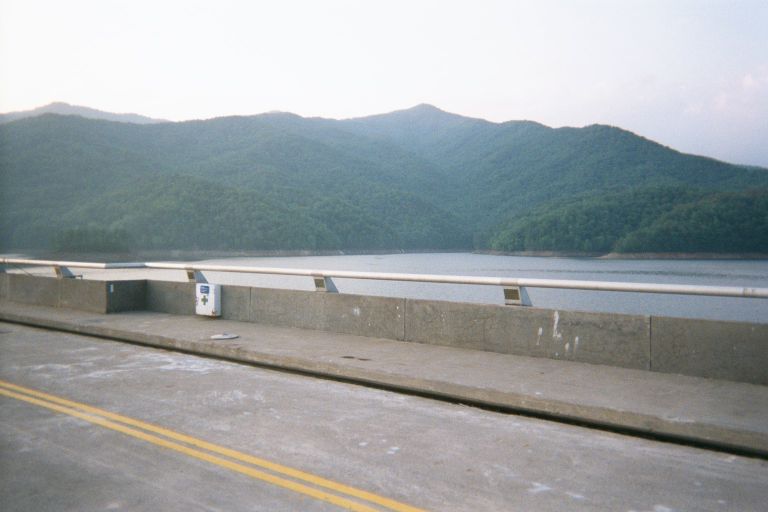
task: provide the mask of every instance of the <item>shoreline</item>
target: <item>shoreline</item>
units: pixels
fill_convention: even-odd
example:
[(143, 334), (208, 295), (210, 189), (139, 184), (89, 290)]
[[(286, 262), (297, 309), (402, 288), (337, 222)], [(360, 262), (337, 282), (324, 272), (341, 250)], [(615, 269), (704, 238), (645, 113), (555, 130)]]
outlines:
[(215, 259), (238, 258), (303, 257), (332, 256), (385, 255), (408, 254), (419, 254), (472, 253), (470, 249), (460, 250), (317, 250), (196, 250), (139, 250), (130, 252), (110, 253), (101, 253), (87, 252), (79, 253), (63, 252), (59, 253), (40, 250), (15, 250), (0, 254), (5, 257), (61, 261), (99, 262), (119, 263), (142, 261), (194, 261)]
[(156, 261), (191, 261), (233, 258), (261, 258), (335, 256), (383, 255), (410, 254), (433, 254), (460, 253), (499, 256), (533, 257), (540, 258), (578, 258), (604, 260), (768, 260), (768, 253), (659, 253), (655, 252), (639, 253), (591, 253), (563, 251), (531, 251), (509, 252), (486, 250), (426, 250), (320, 250), (258, 250), (250, 251), (238, 250), (234, 251), (200, 250), (152, 250), (127, 253), (52, 253), (48, 251), (15, 251), (7, 257), (18, 257), (64, 261), (109, 262)]
[(768, 253), (660, 253), (656, 252), (640, 253), (597, 253), (545, 251), (529, 251), (513, 252), (491, 251), (477, 251), (473, 254), (481, 254), (501, 256), (509, 256), (555, 258), (581, 258), (607, 260), (727, 260), (768, 260)]
[(635, 259), (657, 259), (676, 260), (680, 259), (697, 260), (768, 260), (768, 254), (764, 253), (609, 253), (598, 258), (601, 259), (624, 259), (628, 260)]

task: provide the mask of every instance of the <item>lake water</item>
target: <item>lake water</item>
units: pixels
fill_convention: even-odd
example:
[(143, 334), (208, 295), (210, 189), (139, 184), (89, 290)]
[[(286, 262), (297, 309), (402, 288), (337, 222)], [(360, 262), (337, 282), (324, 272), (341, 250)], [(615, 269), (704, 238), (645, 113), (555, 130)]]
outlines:
[[(504, 256), (461, 253), (423, 254), (238, 258), (205, 260), (206, 263), (329, 270), (344, 270), (502, 277), (512, 277), (687, 284), (768, 288), (768, 260), (604, 260), (589, 258), (551, 258)], [(528, 292), (534, 306), (547, 308), (746, 321), (768, 323), (768, 299), (752, 299), (547, 289), (529, 288)], [(503, 304), (503, 292), (500, 287), (333, 279), (340, 292), (345, 293), (497, 304)], [(227, 273), (207, 273), (208, 280), (215, 283), (313, 290), (312, 279), (305, 277), (267, 276)], [(153, 271), (154, 278), (185, 280), (185, 273), (178, 271)]]
[[(461, 253), (430, 253), (424, 254), (235, 258), (205, 260), (206, 263), (329, 270), (343, 270), (501, 277), (538, 278), (752, 287), (768, 288), (768, 260), (604, 260), (588, 258), (551, 258), (504, 256)], [(534, 306), (546, 308), (744, 321), (768, 323), (768, 299), (752, 299), (547, 289), (529, 288), (528, 292)], [(432, 299), (463, 302), (503, 304), (503, 292), (500, 287), (333, 279), (341, 293)], [(206, 273), (208, 280), (213, 283), (311, 290), (315, 288), (309, 277), (273, 276), (227, 273)], [(104, 279), (149, 277), (170, 280), (187, 280), (183, 271), (142, 270), (138, 271), (82, 272), (86, 278)]]

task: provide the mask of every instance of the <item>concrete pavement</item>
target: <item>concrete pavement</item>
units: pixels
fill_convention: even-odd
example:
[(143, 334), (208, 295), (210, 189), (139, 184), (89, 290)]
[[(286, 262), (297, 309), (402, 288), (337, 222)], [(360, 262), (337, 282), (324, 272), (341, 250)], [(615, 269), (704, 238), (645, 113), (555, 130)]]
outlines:
[[(258, 473), (238, 471), (244, 467), (353, 500), (363, 512), (390, 510), (415, 512), (412, 508), (437, 511), (654, 511), (763, 511), (768, 497), (768, 461), (632, 437), (583, 427), (489, 411), (375, 389), (103, 339), (0, 323), (0, 501), (4, 512), (108, 510), (155, 511), (328, 511), (348, 508), (265, 479)], [(51, 410), (52, 401), (64, 398), (67, 409)], [(86, 406), (91, 420), (73, 414)], [(131, 428), (116, 431), (112, 422)], [(352, 492), (352, 488), (384, 498)], [(146, 436), (129, 435), (137, 429)]]
[[(518, 356), (301, 329), (266, 326), (252, 323), (145, 312), (103, 314), (2, 302), (0, 306), (0, 319), (66, 331), (106, 337), (191, 353), (304, 372), (454, 400), (663, 437), (766, 457), (768, 453), (768, 387), (756, 385), (588, 364)], [(209, 336), (224, 332), (239, 334), (236, 340), (211, 340)]]

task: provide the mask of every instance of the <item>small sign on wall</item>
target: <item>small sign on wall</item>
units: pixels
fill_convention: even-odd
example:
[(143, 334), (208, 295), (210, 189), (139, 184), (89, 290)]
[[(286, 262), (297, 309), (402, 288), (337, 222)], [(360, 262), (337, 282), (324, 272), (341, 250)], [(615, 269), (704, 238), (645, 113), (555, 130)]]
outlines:
[(196, 283), (195, 309), (196, 314), (206, 316), (217, 317), (221, 316), (221, 286), (217, 284), (203, 283)]

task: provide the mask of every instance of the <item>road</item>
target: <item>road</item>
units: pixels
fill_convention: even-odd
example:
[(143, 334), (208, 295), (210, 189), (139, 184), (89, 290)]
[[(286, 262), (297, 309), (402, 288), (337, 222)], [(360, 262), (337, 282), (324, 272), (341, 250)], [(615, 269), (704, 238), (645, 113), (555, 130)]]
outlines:
[(163, 510), (279, 511), (368, 510), (522, 511), (609, 510), (666, 512), (676, 510), (764, 510), (768, 499), (768, 462), (760, 460), (440, 402), (422, 398), (111, 341), (0, 323), (0, 498), (4, 511)]

